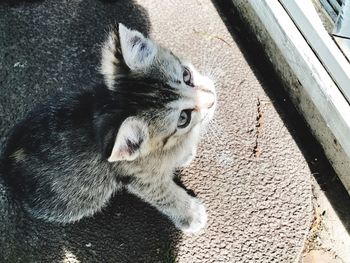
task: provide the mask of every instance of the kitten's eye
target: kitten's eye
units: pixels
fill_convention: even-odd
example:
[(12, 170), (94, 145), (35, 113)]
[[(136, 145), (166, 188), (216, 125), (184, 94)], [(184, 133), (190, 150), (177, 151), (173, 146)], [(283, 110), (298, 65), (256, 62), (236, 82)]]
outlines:
[(183, 81), (184, 81), (186, 85), (191, 86), (193, 86), (192, 79), (192, 75), (189, 69), (185, 67), (183, 73)]
[(177, 128), (184, 128), (188, 126), (191, 121), (191, 117), (192, 109), (185, 109), (187, 110), (182, 110), (179, 117), (177, 126), (179, 127)]

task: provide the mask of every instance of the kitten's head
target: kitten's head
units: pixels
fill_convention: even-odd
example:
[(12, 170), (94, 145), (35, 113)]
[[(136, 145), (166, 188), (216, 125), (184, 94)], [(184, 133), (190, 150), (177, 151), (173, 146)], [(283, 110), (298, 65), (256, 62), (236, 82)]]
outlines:
[(216, 105), (216, 97), (214, 84), (209, 78), (199, 74), (191, 64), (181, 60), (170, 51), (158, 45), (151, 40), (145, 37), (139, 32), (127, 29), (124, 25), (119, 24), (118, 28), (109, 33), (108, 38), (102, 47), (102, 58), (100, 70), (104, 77), (107, 87), (118, 96), (123, 96), (124, 110), (132, 112), (122, 123), (117, 133), (111, 153), (108, 158), (109, 162), (125, 160), (131, 161), (149, 154), (156, 153), (164, 154), (180, 149), (190, 149), (197, 144), (201, 131), (206, 126), (213, 116)]

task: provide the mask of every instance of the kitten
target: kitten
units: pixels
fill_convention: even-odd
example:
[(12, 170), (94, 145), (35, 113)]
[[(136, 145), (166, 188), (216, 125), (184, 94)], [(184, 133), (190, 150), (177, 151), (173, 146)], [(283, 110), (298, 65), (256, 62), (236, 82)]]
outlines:
[(173, 173), (176, 168), (189, 164), (195, 155), (200, 134), (213, 116), (216, 105), (216, 96), (213, 82), (208, 78), (199, 74), (191, 64), (182, 61), (171, 52), (145, 37), (139, 32), (128, 29), (120, 23), (109, 35), (102, 48), (101, 71), (104, 77), (105, 83), (90, 89), (86, 88), (54, 97), (34, 110), (13, 129), (2, 155), (3, 173), (8, 184), (14, 191), (27, 211), (36, 218), (63, 223), (73, 222), (94, 214), (104, 206), (115, 192), (123, 187), (150, 204), (169, 217), (177, 228), (190, 233), (197, 232), (205, 226), (207, 218), (205, 209), (199, 200), (187, 194), (185, 190), (173, 182)]

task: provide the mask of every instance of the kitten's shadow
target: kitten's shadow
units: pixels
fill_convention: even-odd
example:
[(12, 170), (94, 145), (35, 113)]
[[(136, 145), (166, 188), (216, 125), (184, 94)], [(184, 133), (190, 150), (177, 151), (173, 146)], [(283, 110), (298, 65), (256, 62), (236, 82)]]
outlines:
[[(108, 207), (91, 218), (86, 218), (77, 223), (62, 226), (33, 219), (24, 214), (20, 207), (14, 203), (12, 198), (2, 198), (1, 208), (2, 216), (2, 249), (3, 253), (0, 257), (0, 262), (114, 262), (171, 262), (175, 259), (174, 242), (178, 237), (178, 233), (170, 222), (151, 207), (130, 195), (122, 193), (114, 198)], [(2, 191), (3, 197), (6, 192)]]
[(183, 172), (183, 170), (182, 169), (178, 169), (175, 173), (173, 179), (175, 183), (186, 191), (187, 193), (188, 194), (193, 197), (197, 197), (196, 193), (193, 190), (186, 187), (181, 179), (181, 175)]
[[(18, 120), (40, 100), (44, 100), (53, 93), (83, 86), (88, 86), (102, 80), (97, 71), (99, 60), (100, 45), (104, 38), (109, 25), (118, 22), (122, 22), (129, 27), (137, 29), (147, 35), (150, 29), (150, 24), (147, 13), (144, 8), (129, 0), (120, 1), (100, 0), (70, 1), (52, 0), (18, 1), (16, 5), (0, 5), (1, 29), (0, 55), (3, 59), (0, 74), (2, 96), (0, 96), (0, 142), (4, 141), (9, 130)], [(176, 254), (174, 248), (180, 237), (179, 233), (168, 220), (153, 208), (130, 195), (122, 193), (114, 197), (105, 209), (91, 218), (84, 219), (77, 223), (61, 226), (31, 219), (21, 209), (2, 185), (0, 177), (0, 262), (63, 262), (99, 262), (174, 262)]]

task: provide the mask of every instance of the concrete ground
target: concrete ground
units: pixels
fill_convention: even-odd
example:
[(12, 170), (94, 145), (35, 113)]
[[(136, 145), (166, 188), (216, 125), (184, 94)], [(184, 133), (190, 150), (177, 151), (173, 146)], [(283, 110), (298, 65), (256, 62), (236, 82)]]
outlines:
[[(190, 168), (180, 172), (181, 179), (186, 188), (193, 190), (206, 205), (209, 217), (208, 228), (199, 235), (187, 236), (176, 230), (171, 223), (154, 209), (128, 194), (120, 192), (103, 212), (74, 224), (61, 226), (46, 223), (28, 218), (15, 203), (0, 181), (0, 262), (280, 262), (294, 262), (300, 259), (313, 217), (312, 207), (311, 176), (316, 170), (319, 175), (332, 170), (306, 127), (283, 92), (281, 85), (273, 73), (260, 48), (249, 39), (245, 27), (236, 19), (231, 20), (231, 13), (220, 1), (200, 0), (183, 1), (141, 0), (108, 1), (96, 0), (63, 0), (17, 1), (0, 4), (0, 135), (2, 144), (9, 130), (36, 102), (44, 100), (55, 90), (63, 91), (100, 82), (101, 78), (97, 73), (99, 46), (109, 25), (116, 22), (123, 22), (129, 27), (138, 29), (179, 54), (190, 59), (196, 66), (212, 75), (217, 84), (219, 104), (215, 120), (202, 144), (197, 158)], [(322, 160), (322, 167), (315, 159)]]
[[(343, 263), (350, 262), (350, 208), (350, 196), (333, 170), (319, 145), (306, 129), (304, 122), (298, 114), (293, 114), (294, 110), (292, 105), (288, 103), (280, 104), (276, 103), (277, 108), (282, 107), (282, 113), (288, 113), (287, 123), (292, 123), (295, 136), (294, 137), (303, 152), (311, 171), (311, 182), (313, 198), (312, 197), (314, 210), (312, 222), (300, 261), (304, 263)], [(232, 6), (233, 1), (219, 1), (221, 9), (229, 21), (225, 24), (233, 26), (236, 34), (240, 39), (240, 46), (244, 46), (247, 61), (252, 63), (257, 67), (260, 74), (267, 76), (272, 84), (271, 78), (274, 74), (268, 64), (276, 69), (276, 65), (272, 65), (269, 58), (258, 59), (253, 55), (259, 52), (268, 54), (266, 47), (271, 43), (265, 43), (266, 39), (265, 37), (260, 38), (249, 31), (256, 31), (256, 27), (260, 27), (255, 19), (248, 24), (246, 19), (241, 19), (242, 14)], [(265, 89), (272, 101), (286, 96), (280, 90), (279, 85), (265, 85)], [(288, 79), (288, 83), (292, 83), (289, 78), (287, 72), (282, 72), (284, 80)], [(331, 25), (327, 23), (326, 17), (323, 17), (324, 26), (329, 29)], [(315, 6), (322, 19), (322, 11), (319, 7)], [(319, 1), (315, 0), (313, 4), (320, 5)], [(299, 86), (296, 82), (294, 89)], [(292, 87), (286, 87), (289, 91)], [(258, 45), (261, 49), (257, 50)]]
[(350, 234), (350, 213), (349, 208), (350, 202), (350, 198), (334, 173), (334, 178), (329, 176), (319, 178), (317, 174), (316, 177), (313, 181), (313, 191), (314, 217), (303, 252), (303, 256), (300, 261), (302, 263), (345, 263), (350, 262)]

